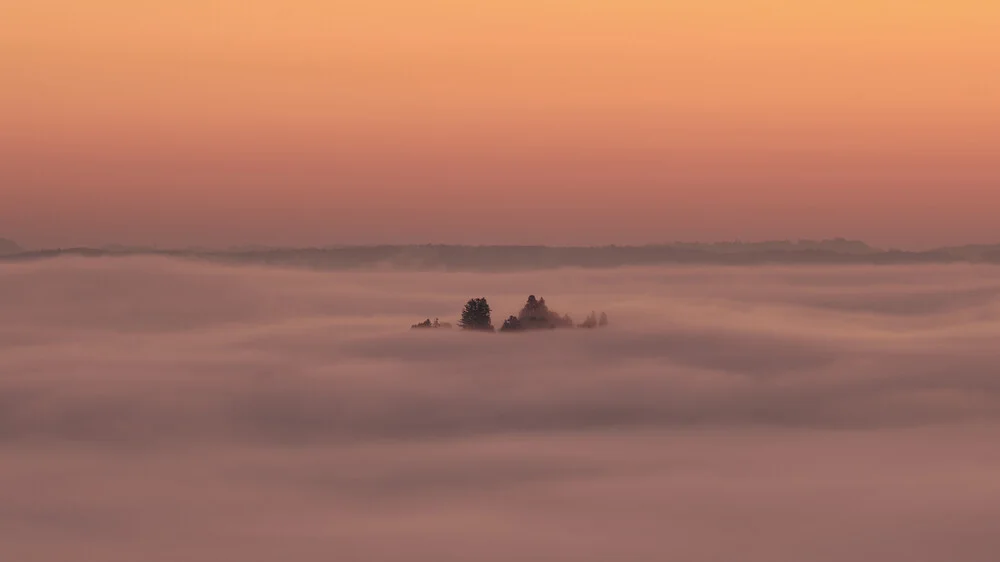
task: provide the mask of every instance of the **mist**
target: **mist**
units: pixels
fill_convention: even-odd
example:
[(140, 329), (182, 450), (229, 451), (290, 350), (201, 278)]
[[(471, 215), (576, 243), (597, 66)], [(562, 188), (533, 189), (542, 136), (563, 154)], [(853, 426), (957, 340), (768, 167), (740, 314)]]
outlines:
[[(215, 264), (156, 257), (61, 258), (0, 264), (0, 554), (12, 560), (176, 561), (269, 560), (408, 561), (642, 560), (991, 561), (1000, 549), (995, 523), (1000, 516), (1000, 267), (989, 265), (668, 266), (479, 272), (306, 270)], [(609, 328), (496, 335), (408, 328), (427, 317), (455, 323), (467, 298), (486, 296), (496, 324), (519, 310), (528, 294), (542, 295), (553, 309), (581, 320), (593, 310), (608, 312)]]

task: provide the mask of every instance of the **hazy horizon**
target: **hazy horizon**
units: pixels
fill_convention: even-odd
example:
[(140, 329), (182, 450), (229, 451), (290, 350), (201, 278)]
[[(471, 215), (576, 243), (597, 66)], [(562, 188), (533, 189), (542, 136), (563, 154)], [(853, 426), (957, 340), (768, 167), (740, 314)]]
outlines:
[(613, 246), (630, 247), (670, 246), (675, 245), (706, 246), (735, 244), (758, 245), (781, 243), (809, 243), (841, 241), (864, 244), (875, 250), (897, 250), (917, 252), (945, 248), (1000, 245), (1000, 235), (996, 239), (972, 240), (951, 244), (934, 244), (907, 246), (875, 244), (867, 240), (838, 236), (816, 238), (796, 237), (749, 239), (738, 238), (730, 239), (684, 239), (664, 240), (635, 243), (602, 242), (570, 244), (547, 244), (538, 242), (512, 243), (465, 243), (453, 241), (440, 241), (424, 240), (419, 237), (368, 243), (326, 242), (299, 244), (280, 244), (251, 241), (215, 245), (204, 243), (181, 244), (129, 243), (121, 240), (90, 244), (32, 245), (15, 236), (4, 236), (0, 232), (0, 239), (17, 244), (23, 251), (38, 251), (80, 248), (124, 248), (170, 250), (202, 249), (223, 251), (237, 249), (296, 249), (352, 247), (359, 248), (384, 246), (403, 247), (446, 246), (473, 247), (539, 247), (562, 248), (605, 248)]
[[(1000, 244), (1000, 230), (996, 235), (965, 239), (959, 238), (942, 238), (940, 242), (931, 242), (904, 244), (879, 243), (873, 240), (837, 235), (813, 237), (799, 236), (748, 238), (738, 236), (731, 238), (687, 238), (665, 239), (651, 238), (618, 240), (612, 239), (587, 239), (580, 241), (557, 239), (552, 243), (532, 238), (487, 237), (471, 242), (455, 237), (439, 239), (425, 238), (416, 233), (391, 237), (365, 236), (339, 241), (321, 237), (288, 239), (281, 236), (238, 239), (227, 239), (214, 243), (204, 240), (182, 237), (173, 242), (159, 242), (156, 238), (138, 239), (121, 238), (108, 240), (86, 236), (70, 237), (47, 235), (21, 237), (11, 232), (0, 232), (0, 238), (16, 243), (23, 249), (33, 251), (57, 249), (123, 247), (180, 250), (196, 248), (215, 250), (226, 250), (236, 248), (317, 248), (340, 247), (405, 246), (488, 246), (573, 248), (618, 246), (633, 247), (670, 245), (679, 244), (704, 245), (737, 243), (754, 244), (781, 242), (844, 240), (863, 242), (874, 248), (884, 250), (925, 251), (941, 248)], [(899, 240), (895, 235), (883, 240)], [(502, 223), (502, 217), (498, 217), (498, 224)]]
[(72, 258), (92, 259), (155, 256), (232, 265), (265, 266), (313, 269), (327, 271), (397, 270), (402, 271), (464, 271), (487, 272), (556, 270), (570, 268), (619, 268), (645, 266), (729, 266), (772, 265), (799, 266), (955, 264), (1000, 264), (1000, 244), (959, 246), (922, 251), (876, 248), (859, 241), (841, 239), (814, 241), (729, 242), (709, 244), (683, 243), (643, 246), (482, 246), (436, 245), (292, 247), (251, 246), (222, 249), (200, 248), (174, 249), (113, 246), (101, 248), (74, 248), (27, 251), (8, 240), (0, 239), (0, 262), (18, 262)]

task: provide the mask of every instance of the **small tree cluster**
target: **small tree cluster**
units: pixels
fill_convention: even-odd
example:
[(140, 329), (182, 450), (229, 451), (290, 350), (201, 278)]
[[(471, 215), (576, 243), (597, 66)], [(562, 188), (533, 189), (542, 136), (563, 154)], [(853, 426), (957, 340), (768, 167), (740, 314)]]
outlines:
[(544, 298), (537, 298), (533, 295), (529, 295), (526, 303), (517, 317), (521, 324), (525, 329), (529, 329), (567, 327), (573, 327), (573, 322), (569, 315), (561, 316), (557, 313), (549, 309)]
[(606, 327), (608, 324), (608, 317), (606, 313), (602, 312), (598, 318), (597, 312), (593, 312), (586, 318), (587, 319), (578, 326), (581, 328), (591, 328)]
[(411, 326), (412, 329), (437, 328), (451, 328), (451, 324), (447, 323), (441, 323), (436, 317), (433, 322), (429, 319), (424, 320), (426, 321)]
[[(562, 316), (549, 309), (544, 299), (530, 295), (517, 316), (509, 316), (503, 323), (499, 331), (504, 332), (543, 329), (552, 329), (560, 327), (574, 327), (574, 322), (568, 314)], [(486, 331), (495, 331), (491, 318), (492, 309), (485, 298), (473, 298), (467, 302), (462, 312), (459, 325), (463, 330)], [(602, 312), (599, 317), (593, 311), (582, 324), (577, 325), (582, 328), (591, 328), (608, 326), (608, 316)], [(437, 328), (451, 328), (450, 324), (428, 319), (420, 323), (412, 325), (412, 329)]]
[(510, 316), (504, 323), (501, 328), (501, 332), (514, 331), (519, 331), (524, 329), (523, 325), (517, 316)]

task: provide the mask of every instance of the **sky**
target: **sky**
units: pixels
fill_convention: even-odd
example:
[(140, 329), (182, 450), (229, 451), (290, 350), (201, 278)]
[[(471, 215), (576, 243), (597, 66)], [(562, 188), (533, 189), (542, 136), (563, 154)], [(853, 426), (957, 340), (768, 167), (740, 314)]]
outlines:
[(5, 4), (0, 15), (0, 234), (32, 248), (117, 243), (171, 245), (425, 243), (591, 244), (847, 237), (901, 248), (1000, 240), (1000, 164), (995, 156), (1000, 148), (1000, 4), (986, 0), (815, 0), (596, 1), (592, 0), (374, 0), (363, 2), (236, 0), (162, 2), (40, 0)]
[[(112, 259), (65, 258), (0, 264), (0, 530), (5, 560), (270, 562), (274, 560), (368, 562), (649, 561), (994, 562), (1000, 546), (1000, 448), (1000, 267), (979, 265), (569, 269), (493, 273), (316, 270), (226, 266), (187, 260), (131, 257)], [(471, 291), (489, 297), (495, 323), (518, 310), (533, 291), (553, 309), (581, 320), (592, 310), (608, 312), (609, 327), (505, 335), (408, 328), (427, 317), (454, 322)]]

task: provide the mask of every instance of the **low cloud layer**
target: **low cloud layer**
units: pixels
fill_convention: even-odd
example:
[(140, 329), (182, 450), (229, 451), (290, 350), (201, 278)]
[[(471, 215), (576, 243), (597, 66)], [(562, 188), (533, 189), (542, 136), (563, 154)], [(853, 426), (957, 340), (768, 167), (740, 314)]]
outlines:
[[(985, 266), (678, 267), (505, 273), (327, 272), (221, 266), (154, 258), (66, 259), (0, 265), (0, 481), (0, 528), (15, 559), (138, 560), (450, 560), (991, 560), (1000, 547), (992, 523), (1000, 519), (1000, 454), (994, 452), (1000, 424), (1000, 268)], [(582, 320), (591, 310), (608, 311), (611, 328), (512, 334), (470, 334), (446, 330), (410, 331), (409, 325), (428, 317), (454, 322), (468, 297), (488, 297), (497, 323), (520, 308), (528, 294), (543, 295), (553, 308)]]

